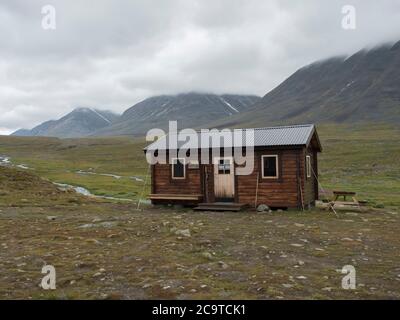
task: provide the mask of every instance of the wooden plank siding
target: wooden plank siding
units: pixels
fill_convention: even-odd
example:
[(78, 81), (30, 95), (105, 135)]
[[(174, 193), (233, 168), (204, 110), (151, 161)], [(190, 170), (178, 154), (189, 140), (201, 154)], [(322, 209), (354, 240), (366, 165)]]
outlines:
[[(254, 206), (256, 197), (257, 181), (257, 176), (259, 173), (259, 182), (258, 189), (257, 204), (266, 204), (271, 207), (298, 207), (298, 192), (297, 169), (297, 156), (301, 149), (280, 150), (282, 149), (270, 150), (261, 150), (255, 151), (255, 161), (253, 173), (247, 176), (236, 176), (237, 188), (237, 202), (242, 203), (246, 203)], [(262, 155), (278, 155), (279, 176), (275, 179), (270, 179), (262, 178), (261, 165), (261, 159)]]
[(201, 186), (200, 169), (188, 169), (188, 165), (186, 165), (186, 175), (185, 179), (172, 179), (172, 166), (168, 164), (157, 164), (152, 167), (154, 167), (153, 172), (154, 178), (152, 179), (154, 184), (153, 190), (153, 194), (197, 194), (202, 193)]
[[(277, 207), (300, 208), (304, 205), (306, 207), (314, 202), (318, 197), (318, 186), (313, 172), (310, 179), (306, 177), (305, 159), (306, 155), (310, 155), (313, 169), (316, 174), (318, 172), (317, 161), (317, 152), (311, 145), (308, 149), (300, 146), (296, 147), (274, 148), (259, 148), (255, 150), (255, 157), (254, 170), (250, 175), (242, 176), (235, 175), (235, 202), (243, 204), (248, 204), (253, 208), (255, 204), (257, 184), (257, 175), (259, 175), (257, 205), (262, 204), (266, 204), (271, 207)], [(151, 194), (203, 194), (203, 202), (207, 202), (211, 203), (215, 201), (214, 192), (214, 164), (200, 164), (197, 169), (189, 169), (186, 164), (186, 178), (176, 180), (172, 179), (171, 165), (167, 164), (157, 164), (152, 166), (152, 179)], [(278, 160), (279, 176), (275, 179), (268, 179), (262, 178), (261, 165), (261, 155), (278, 155)], [(154, 203), (163, 203), (160, 201), (154, 201)]]

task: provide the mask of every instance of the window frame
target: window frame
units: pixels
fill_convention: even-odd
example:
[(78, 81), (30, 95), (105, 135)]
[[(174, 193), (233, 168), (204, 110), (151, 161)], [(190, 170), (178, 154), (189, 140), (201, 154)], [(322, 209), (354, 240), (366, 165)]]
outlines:
[[(174, 180), (185, 180), (186, 178), (186, 159), (184, 158), (172, 158), (171, 161), (171, 179)], [(175, 177), (175, 170), (174, 168), (176, 164), (175, 161), (177, 161), (177, 160), (183, 164), (183, 177)]]
[[(279, 155), (277, 154), (272, 154), (270, 155), (261, 155), (261, 175), (262, 179), (279, 179)], [(276, 175), (274, 176), (264, 176), (264, 158), (275, 158), (276, 168)]]
[[(228, 157), (223, 157), (218, 159), (217, 170), (218, 168), (218, 174), (221, 175), (230, 175), (232, 171), (232, 158)], [(227, 164), (225, 162), (227, 159), (229, 162), (229, 173), (226, 172), (228, 171), (225, 167)], [(222, 166), (225, 168), (221, 170), (223, 171), (221, 174), (220, 170), (221, 171), (220, 167), (221, 163), (219, 162), (223, 161)]]
[(305, 160), (306, 164), (305, 168), (306, 174), (306, 179), (311, 178), (311, 157), (310, 155), (306, 155), (306, 159)]

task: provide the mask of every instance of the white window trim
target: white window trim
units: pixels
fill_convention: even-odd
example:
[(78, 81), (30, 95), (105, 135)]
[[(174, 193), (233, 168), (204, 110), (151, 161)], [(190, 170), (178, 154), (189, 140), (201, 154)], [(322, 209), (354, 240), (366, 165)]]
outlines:
[[(184, 158), (173, 158), (171, 159), (172, 163), (171, 165), (172, 167), (172, 179), (175, 180), (182, 180), (186, 179), (186, 159)], [(180, 161), (183, 165), (183, 177), (175, 177), (174, 166), (176, 160)]]
[(311, 178), (311, 157), (310, 155), (306, 155), (306, 176), (307, 178)]
[[(279, 177), (279, 166), (278, 155), (262, 155), (261, 158), (261, 170), (262, 168), (261, 174), (263, 179), (278, 179)], [(267, 157), (271, 157), (269, 158), (275, 157), (276, 165), (276, 176), (264, 176), (264, 158), (266, 158)]]
[(235, 170), (234, 159), (233, 157), (215, 157), (213, 161), (214, 161), (214, 171), (215, 169), (217, 173), (218, 172), (218, 168), (219, 162), (220, 160), (224, 160), (226, 159), (230, 160), (230, 174), (235, 174)]

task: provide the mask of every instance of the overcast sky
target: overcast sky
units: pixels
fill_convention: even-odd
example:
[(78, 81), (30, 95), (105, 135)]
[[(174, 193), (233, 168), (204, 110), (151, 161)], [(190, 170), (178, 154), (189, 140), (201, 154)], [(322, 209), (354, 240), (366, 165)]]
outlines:
[[(264, 95), (299, 68), (314, 61), (335, 55), (350, 54), (362, 48), (400, 39), (400, 0), (319, 1), (275, 0), (132, 0), (128, 1), (104, 0), (83, 1), (53, 0), (0, 0), (0, 134), (6, 134), (21, 127), (30, 128), (46, 120), (59, 117), (79, 106), (93, 107), (121, 112), (148, 96), (194, 91), (220, 93), (238, 93)], [(56, 9), (56, 30), (45, 30), (42, 26), (42, 8), (50, 4)], [(356, 9), (356, 30), (342, 29), (343, 5), (353, 5)]]

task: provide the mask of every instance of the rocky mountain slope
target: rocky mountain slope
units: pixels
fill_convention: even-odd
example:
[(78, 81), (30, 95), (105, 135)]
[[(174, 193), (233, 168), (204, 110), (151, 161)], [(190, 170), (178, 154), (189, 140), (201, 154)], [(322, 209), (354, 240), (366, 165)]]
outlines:
[(64, 138), (69, 138), (86, 136), (96, 130), (109, 126), (118, 119), (118, 115), (108, 111), (103, 111), (90, 108), (77, 108), (60, 119), (47, 121), (37, 126), (30, 130), (22, 129), (16, 131), (11, 135), (22, 136), (48, 136)]
[(156, 128), (168, 129), (169, 120), (177, 120), (180, 128), (196, 128), (200, 126), (206, 127), (210, 122), (244, 112), (252, 105), (260, 100), (260, 97), (249, 95), (222, 95), (195, 93), (187, 93), (176, 95), (167, 95), (151, 97), (140, 102), (128, 109), (120, 116), (107, 111), (102, 111), (90, 108), (78, 108), (60, 119), (47, 121), (30, 130), (22, 129), (16, 131), (11, 135), (22, 136), (48, 136), (66, 138), (89, 136), (106, 136), (131, 135), (144, 136), (149, 129)]
[(202, 126), (207, 127), (209, 123), (218, 119), (223, 119), (240, 114), (248, 109), (252, 105), (260, 100), (260, 97), (248, 95), (222, 95), (195, 93), (187, 93), (173, 96), (168, 95), (152, 97), (141, 102), (126, 110), (114, 124), (94, 132), (93, 135), (145, 135), (149, 129), (156, 128), (167, 129), (169, 120), (174, 120), (178, 121), (178, 127), (183, 128), (196, 128)]
[(263, 126), (271, 124), (289, 124), (330, 122), (347, 123), (366, 121), (400, 123), (400, 41), (393, 45), (385, 45), (369, 50), (362, 50), (349, 57), (337, 57), (322, 61), (316, 62), (300, 69), (276, 88), (268, 93), (245, 113), (211, 124), (218, 126)]

